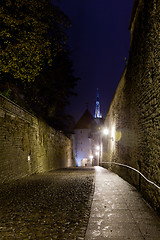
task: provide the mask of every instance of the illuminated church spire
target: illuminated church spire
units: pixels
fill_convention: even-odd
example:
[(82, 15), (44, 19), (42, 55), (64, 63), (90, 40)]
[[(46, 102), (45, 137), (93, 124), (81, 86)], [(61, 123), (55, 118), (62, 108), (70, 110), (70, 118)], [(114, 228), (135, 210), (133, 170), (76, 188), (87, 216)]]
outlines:
[(94, 117), (97, 118), (102, 118), (102, 116), (100, 110), (99, 96), (99, 92), (97, 87), (97, 95), (96, 102), (95, 113)]

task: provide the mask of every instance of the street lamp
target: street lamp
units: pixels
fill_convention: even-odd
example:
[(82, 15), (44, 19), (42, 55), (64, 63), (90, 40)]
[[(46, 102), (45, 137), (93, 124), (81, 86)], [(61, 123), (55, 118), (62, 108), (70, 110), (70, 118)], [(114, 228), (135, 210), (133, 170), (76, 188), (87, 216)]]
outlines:
[(104, 135), (108, 135), (109, 133), (109, 132), (108, 128), (104, 128), (102, 131), (102, 132)]
[(103, 128), (99, 128), (99, 132), (98, 130), (95, 134), (99, 135), (96, 137), (98, 137), (96, 141), (99, 143), (97, 144), (99, 145), (95, 146), (95, 150), (96, 150), (94, 154), (97, 156), (97, 164), (100, 165), (101, 165), (100, 163), (102, 162), (103, 148), (103, 143), (102, 139), (103, 141), (103, 136), (105, 136), (109, 135), (109, 131), (108, 128), (104, 127)]
[(100, 146), (98, 144), (96, 147), (97, 152), (98, 151), (100, 150)]

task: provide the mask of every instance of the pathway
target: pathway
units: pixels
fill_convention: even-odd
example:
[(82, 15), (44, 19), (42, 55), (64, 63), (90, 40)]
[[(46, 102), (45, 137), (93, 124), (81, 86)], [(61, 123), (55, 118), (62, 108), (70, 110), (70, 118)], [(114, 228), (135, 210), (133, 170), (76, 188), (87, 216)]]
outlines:
[(105, 240), (103, 239), (110, 240), (160, 240), (160, 220), (150, 206), (144, 201), (139, 192), (132, 186), (117, 175), (105, 169), (100, 167), (96, 167), (95, 182), (95, 190), (94, 194), (89, 222), (86, 234), (85, 240)]

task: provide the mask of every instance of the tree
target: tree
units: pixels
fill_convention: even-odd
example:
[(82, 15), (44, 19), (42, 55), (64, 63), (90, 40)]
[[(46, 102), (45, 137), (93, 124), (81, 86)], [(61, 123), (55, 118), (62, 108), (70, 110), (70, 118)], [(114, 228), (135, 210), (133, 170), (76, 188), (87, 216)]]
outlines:
[(66, 39), (65, 29), (70, 26), (69, 19), (56, 7), (50, 4), (49, 0), (0, 0), (0, 20), (1, 24), (0, 31), (0, 46), (1, 54), (0, 67), (1, 78), (8, 76), (11, 76), (23, 82), (27, 82), (34, 81), (35, 79), (45, 67), (51, 65), (54, 57), (64, 47)]
[(72, 62), (69, 56), (69, 51), (63, 50), (58, 53), (54, 59), (54, 62), (52, 66), (46, 70), (43, 71), (35, 81), (34, 83), (28, 83), (26, 90), (27, 102), (30, 103), (30, 107), (39, 115), (44, 119), (51, 125), (59, 129), (65, 129), (68, 121), (71, 121), (71, 118), (65, 115), (65, 109), (68, 104), (69, 106), (69, 96), (77, 94), (73, 90), (77, 84), (78, 78), (74, 77), (73, 72)]
[(70, 27), (70, 22), (67, 16), (55, 6), (51, 5), (49, 0), (0, 0), (0, 20), (1, 24), (0, 29), (0, 48), (1, 52), (0, 69), (0, 90), (8, 97), (29, 110), (32, 110), (54, 127), (60, 129), (65, 129), (67, 120), (71, 122), (73, 120), (65, 115), (65, 109), (69, 102), (69, 96), (75, 94), (73, 91), (78, 79), (74, 77), (73, 72), (72, 63), (69, 57), (69, 52), (66, 43), (67, 38), (66, 29)]

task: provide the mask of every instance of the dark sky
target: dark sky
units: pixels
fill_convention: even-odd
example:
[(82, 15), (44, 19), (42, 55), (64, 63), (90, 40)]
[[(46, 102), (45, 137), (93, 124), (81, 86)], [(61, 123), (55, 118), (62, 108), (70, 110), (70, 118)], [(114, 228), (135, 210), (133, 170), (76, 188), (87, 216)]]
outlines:
[(69, 33), (70, 38), (69, 43), (71, 45), (73, 64), (76, 76), (81, 78), (75, 90), (79, 96), (71, 98), (71, 106), (67, 109), (68, 113), (74, 116), (76, 121), (78, 120), (86, 109), (85, 103), (88, 102), (88, 107), (91, 113), (94, 114), (95, 103), (96, 99), (96, 89), (99, 88), (100, 100), (102, 115), (105, 117), (117, 86), (125, 66), (125, 57), (128, 58), (130, 41), (130, 32), (128, 29), (130, 18), (134, 0), (78, 0), (54, 0), (54, 3), (58, 4), (61, 10), (63, 10), (70, 19), (72, 24), (72, 27)]

